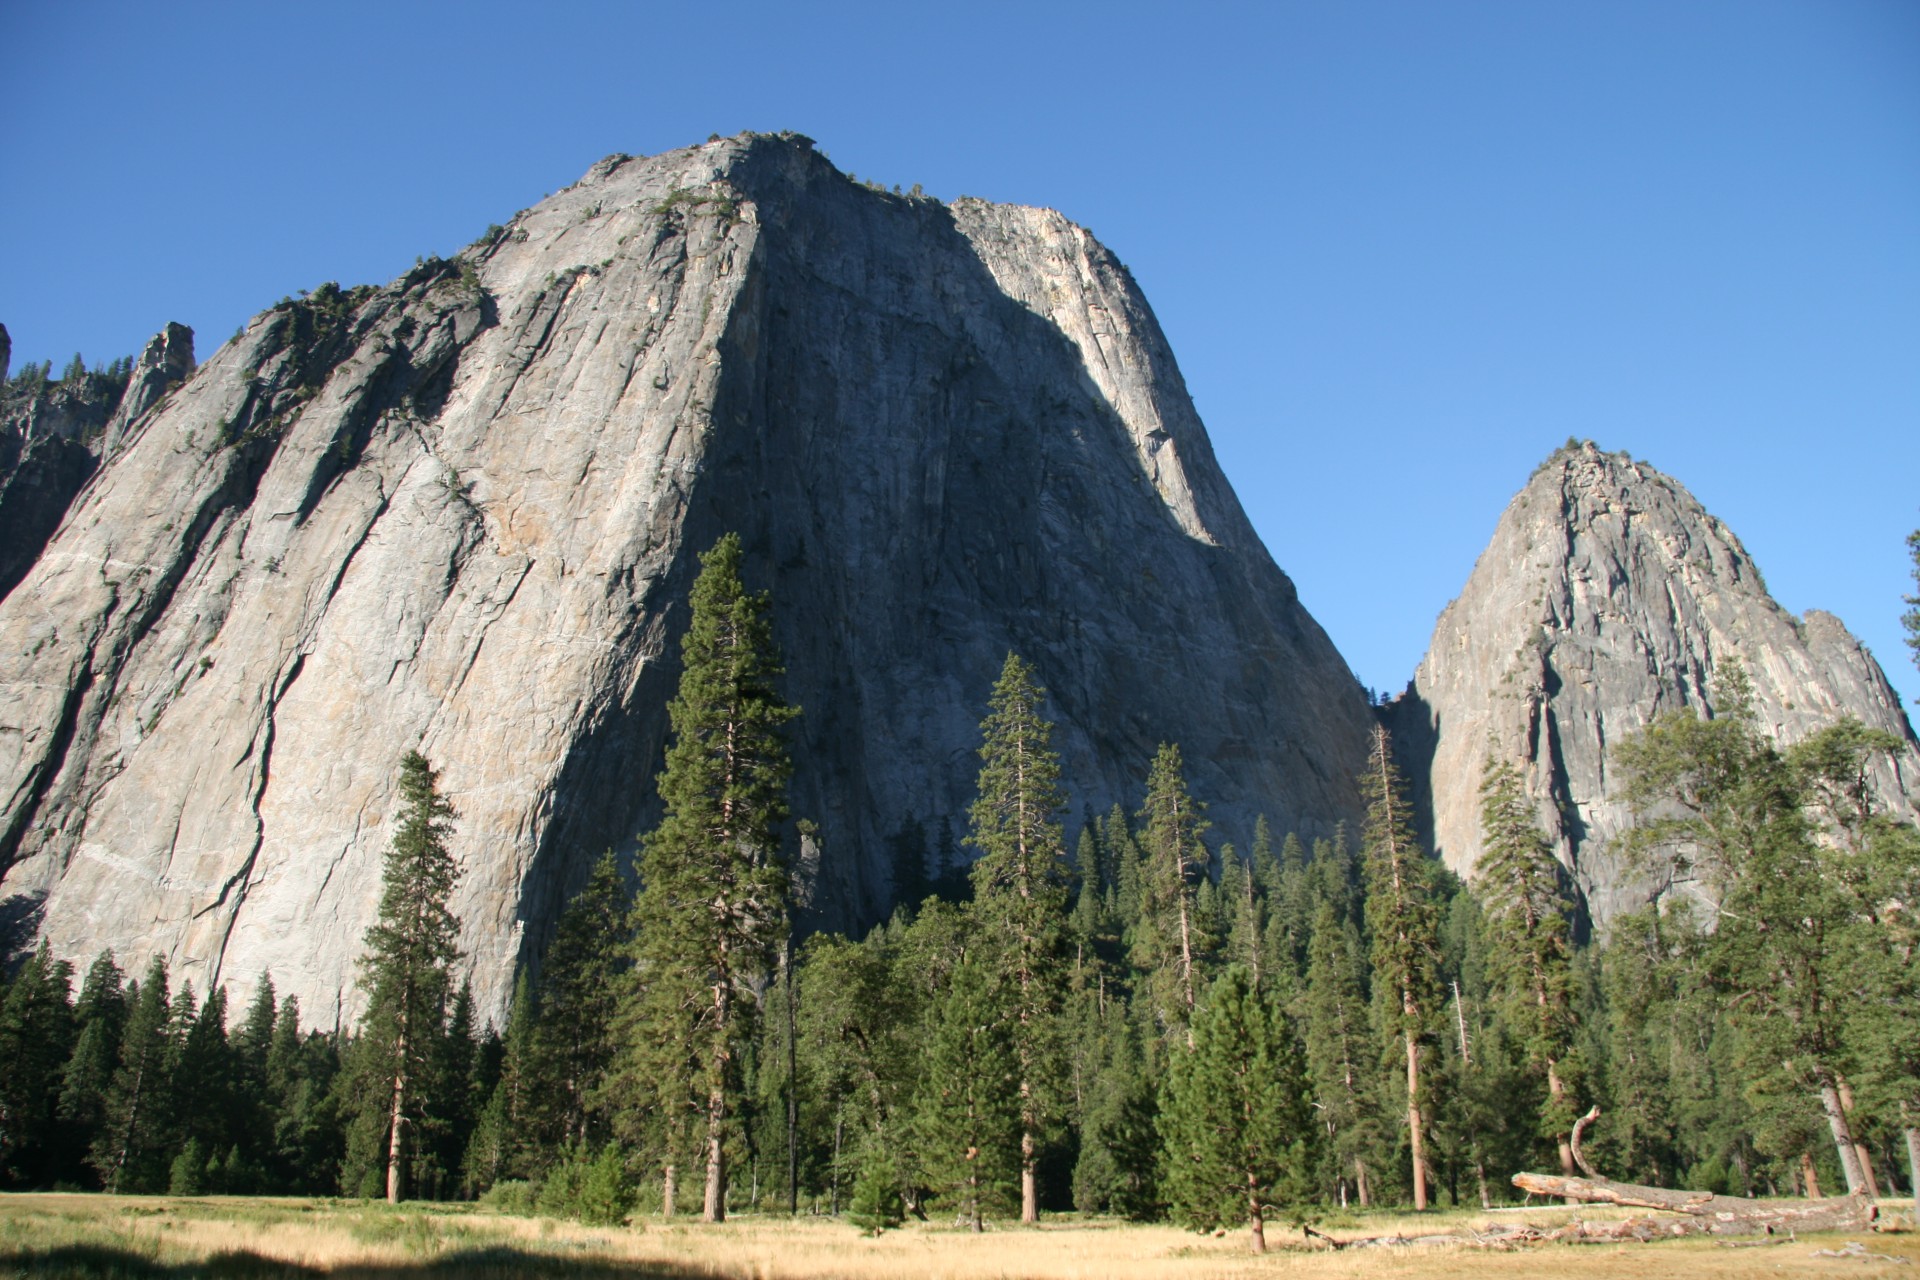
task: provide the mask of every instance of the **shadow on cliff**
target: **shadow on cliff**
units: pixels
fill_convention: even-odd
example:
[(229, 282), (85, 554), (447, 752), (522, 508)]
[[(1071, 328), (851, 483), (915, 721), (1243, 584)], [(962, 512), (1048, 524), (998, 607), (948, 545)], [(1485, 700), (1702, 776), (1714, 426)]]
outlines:
[[(1051, 320), (1008, 295), (947, 205), (868, 191), (815, 155), (800, 160), (774, 146), (741, 159), (729, 176), (756, 205), (761, 233), (717, 348), (721, 364), (697, 481), (689, 490), (672, 561), (617, 644), (633, 645), (634, 681), (607, 698), (557, 776), (550, 822), (521, 886), (522, 959), (535, 961), (563, 902), (601, 848), (634, 849), (634, 836), (659, 815), (655, 790), (697, 554), (729, 530), (741, 536), (748, 589), (771, 589), (787, 697), (804, 712), (792, 730), (791, 815), (819, 826), (818, 903), (797, 924), (857, 932), (884, 916), (896, 895), (888, 843), (907, 822), (963, 827), (977, 773), (978, 720), (1009, 648), (1033, 662), (1050, 694), (1073, 809), (1134, 808), (1157, 743), (1177, 740), (1188, 752), (1193, 790), (1212, 801), (1221, 836), (1243, 843), (1258, 812), (1308, 838), (1360, 816), (1353, 780), (1363, 757), (1364, 695), (1341, 663), (1346, 689), (1328, 690), (1337, 652), (1299, 608), (1291, 582), (1258, 546), (1215, 546), (1189, 535), (1163, 500), (1118, 410), (1089, 376), (1082, 351)], [(1217, 464), (1197, 435), (1183, 464), (1209, 476), (1195, 499), (1210, 500)], [(1159, 394), (1186, 395), (1170, 359)], [(791, 821), (785, 854), (799, 853)]]
[(459, 1277), (463, 1280), (511, 1280), (551, 1277), (561, 1280), (691, 1280), (715, 1276), (713, 1269), (561, 1256), (516, 1248), (496, 1247), (450, 1252), (418, 1263), (354, 1264), (337, 1267), (318, 1267), (265, 1257), (249, 1251), (228, 1251), (198, 1261), (167, 1264), (132, 1250), (92, 1245), (71, 1245), (46, 1250), (16, 1249), (0, 1250), (0, 1275), (65, 1280), (186, 1280), (212, 1276), (234, 1280), (300, 1280), (307, 1277), (326, 1277), (330, 1280), (424, 1280), (441, 1277)]

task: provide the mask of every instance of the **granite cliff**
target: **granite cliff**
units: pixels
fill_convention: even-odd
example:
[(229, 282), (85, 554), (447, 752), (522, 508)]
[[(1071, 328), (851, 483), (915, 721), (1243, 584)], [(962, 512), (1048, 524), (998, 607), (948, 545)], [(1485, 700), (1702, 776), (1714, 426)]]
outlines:
[(1710, 710), (1715, 671), (1730, 660), (1740, 662), (1752, 680), (1760, 723), (1780, 741), (1791, 742), (1847, 715), (1897, 735), (1909, 744), (1903, 755), (1876, 768), (1872, 781), (1880, 804), (1911, 818), (1920, 788), (1920, 755), (1904, 712), (1875, 660), (1834, 616), (1814, 610), (1797, 619), (1776, 604), (1739, 539), (1675, 481), (1627, 455), (1604, 453), (1588, 442), (1564, 447), (1543, 463), (1505, 511), (1460, 596), (1445, 609), (1408, 692), (1387, 710), (1439, 857), (1458, 872), (1470, 873), (1480, 852), (1478, 785), (1489, 750), (1520, 762), (1543, 824), (1597, 922), (1641, 902), (1654, 876), (1625, 865), (1613, 841), (1631, 817), (1609, 768), (1608, 748), (1667, 710)]
[(744, 537), (749, 585), (771, 589), (797, 722), (792, 807), (818, 831), (791, 851), (807, 877), (812, 925), (872, 920), (890, 901), (888, 845), (912, 824), (964, 826), (984, 698), (1009, 648), (1033, 661), (1050, 691), (1074, 811), (1135, 804), (1155, 743), (1180, 741), (1223, 836), (1242, 839), (1255, 813), (1310, 834), (1350, 817), (1368, 718), (1363, 692), (1252, 531), (1213, 457), (1165, 340), (1128, 272), (1084, 230), (1050, 210), (891, 195), (848, 179), (801, 138), (746, 135), (648, 159), (614, 157), (448, 261), (429, 260), (384, 288), (320, 289), (264, 312), (177, 385), (179, 343), (148, 354), (89, 456), (96, 460), (0, 606), (0, 888), (14, 945), (43, 934), (63, 956), (166, 954), (180, 979), (248, 985), (263, 970), (319, 1020), (354, 1012), (354, 958), (377, 901), (399, 756), (416, 745), (438, 765), (457, 811), (458, 911), (480, 1006), (494, 1012), (592, 858), (649, 822), (694, 555), (730, 528)]

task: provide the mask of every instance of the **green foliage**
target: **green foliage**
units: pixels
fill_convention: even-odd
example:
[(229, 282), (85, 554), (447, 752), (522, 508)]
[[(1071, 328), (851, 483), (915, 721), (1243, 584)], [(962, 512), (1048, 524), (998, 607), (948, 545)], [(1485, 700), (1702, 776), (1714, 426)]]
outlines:
[(1016, 1090), (1016, 1063), (1006, 1012), (1006, 993), (996, 987), (993, 973), (977, 959), (965, 956), (952, 971), (950, 983), (934, 1002), (915, 1112), (916, 1143), (924, 1176), (941, 1206), (978, 1232), (985, 1217), (1011, 1202), (1018, 1164), (1020, 1122)]
[(743, 1051), (750, 1042), (756, 999), (786, 928), (787, 877), (777, 844), (790, 765), (781, 730), (799, 711), (784, 704), (774, 686), (781, 672), (766, 616), (767, 598), (746, 592), (740, 577), (741, 545), (730, 533), (705, 554), (691, 594), (692, 617), (682, 644), (682, 674), (677, 695), (667, 709), (673, 737), (657, 787), (666, 813), (644, 841), (641, 891), (635, 902), (637, 993), (631, 996), (625, 1028), (629, 1055), (614, 1104), (648, 1110), (662, 1123), (654, 1141), (663, 1152), (684, 1151), (684, 1136), (696, 1110), (708, 1173), (708, 1213), (723, 1215), (727, 1148), (737, 1132)]
[(1204, 978), (1205, 951), (1197, 930), (1197, 883), (1204, 880), (1209, 857), (1200, 837), (1209, 827), (1185, 784), (1183, 763), (1178, 746), (1162, 743), (1149, 772), (1146, 800), (1140, 812), (1138, 917), (1129, 939), (1132, 962), (1145, 974), (1149, 999), (1158, 1025), (1169, 1038), (1184, 1032), (1189, 1025)]
[(1915, 595), (1902, 598), (1909, 608), (1902, 616), (1902, 624), (1907, 633), (1907, 642), (1917, 667), (1920, 667), (1920, 530), (1916, 530), (1907, 540), (1913, 563), (1913, 573), (1916, 591)]
[(569, 1218), (593, 1225), (621, 1226), (634, 1209), (634, 1191), (626, 1170), (623, 1152), (610, 1142), (596, 1153), (585, 1147), (571, 1148), (562, 1160), (555, 1164), (540, 1184), (536, 1204), (540, 1214)]
[(1248, 969), (1234, 964), (1213, 984), (1193, 1020), (1193, 1049), (1172, 1048), (1166, 1080), (1166, 1099), (1159, 1122), (1166, 1149), (1164, 1189), (1176, 1219), (1197, 1231), (1241, 1223), (1250, 1227), (1256, 1250), (1264, 1250), (1263, 1220), (1270, 1207), (1293, 1209), (1312, 1199), (1314, 1132), (1298, 1050), (1285, 1019), (1259, 996)]
[(1484, 767), (1481, 786), (1482, 850), (1474, 881), (1485, 903), (1489, 973), (1507, 1023), (1518, 1037), (1531, 1065), (1546, 1079), (1549, 1093), (1539, 1124), (1547, 1136), (1568, 1134), (1583, 1107), (1574, 1088), (1580, 1068), (1574, 1061), (1573, 970), (1567, 913), (1572, 905), (1561, 893), (1562, 872), (1524, 794), (1520, 773), (1510, 762), (1498, 761)]
[(862, 1161), (849, 1206), (848, 1219), (866, 1234), (874, 1235), (899, 1227), (904, 1220), (904, 1206), (897, 1163), (890, 1147), (876, 1143), (869, 1148)]
[(1010, 652), (994, 689), (982, 730), (977, 797), (971, 808), (969, 842), (981, 852), (972, 869), (976, 920), (999, 983), (1014, 1003), (1010, 1013), (1022, 1136), (1023, 1214), (1030, 1220), (1037, 1209), (1028, 1196), (1046, 1127), (1056, 1118), (1061, 1070), (1058, 1021), (1065, 980), (1066, 871), (1064, 843), (1058, 817), (1065, 801), (1059, 787), (1059, 762), (1051, 744), (1052, 725), (1039, 713), (1045, 693), (1035, 681), (1033, 668)]
[(416, 1130), (429, 1118), (428, 1104), (446, 1085), (442, 1051), (459, 923), (447, 906), (459, 872), (447, 847), (455, 810), (438, 790), (438, 774), (418, 751), (409, 751), (400, 762), (401, 808), (393, 841), (384, 863), (382, 897), (377, 920), (366, 932), (359, 981), (369, 1000), (345, 1078), (345, 1105), (351, 1116), (347, 1160), (342, 1176), (350, 1191), (365, 1194), (382, 1181), (391, 1200), (407, 1193), (409, 1165), (422, 1149)]

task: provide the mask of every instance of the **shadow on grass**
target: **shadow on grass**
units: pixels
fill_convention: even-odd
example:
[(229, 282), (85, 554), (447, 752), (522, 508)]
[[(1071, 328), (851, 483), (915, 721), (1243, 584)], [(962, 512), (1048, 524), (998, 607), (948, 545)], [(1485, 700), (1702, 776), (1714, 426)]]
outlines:
[(605, 1259), (571, 1258), (501, 1246), (451, 1251), (417, 1263), (349, 1264), (334, 1268), (311, 1267), (240, 1251), (220, 1253), (201, 1260), (169, 1265), (131, 1251), (96, 1245), (72, 1245), (43, 1250), (11, 1250), (0, 1253), (0, 1277), (30, 1277), (34, 1280), (184, 1280), (202, 1277), (230, 1280), (427, 1280), (443, 1277), (514, 1280), (521, 1277), (578, 1280), (711, 1280), (712, 1271), (676, 1268), (655, 1263), (623, 1263)]

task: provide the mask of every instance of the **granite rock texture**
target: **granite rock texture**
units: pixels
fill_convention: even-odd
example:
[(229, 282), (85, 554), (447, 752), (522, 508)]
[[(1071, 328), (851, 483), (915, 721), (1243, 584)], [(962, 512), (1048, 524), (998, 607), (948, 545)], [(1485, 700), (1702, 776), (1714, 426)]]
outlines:
[(1607, 751), (1661, 713), (1679, 709), (1710, 710), (1715, 671), (1736, 659), (1752, 678), (1760, 723), (1781, 742), (1792, 742), (1846, 715), (1900, 736), (1908, 745), (1903, 755), (1876, 768), (1872, 782), (1881, 805), (1911, 818), (1920, 788), (1920, 760), (1907, 719), (1876, 661), (1834, 616), (1814, 610), (1798, 620), (1776, 604), (1739, 539), (1675, 481), (1642, 462), (1586, 444), (1564, 447), (1545, 462), (1507, 508), (1460, 596), (1444, 610), (1409, 690), (1386, 711), (1419, 796), (1434, 849), (1452, 869), (1470, 875), (1480, 853), (1478, 785), (1490, 749), (1520, 763), (1541, 819), (1596, 924), (1642, 903), (1663, 872), (1625, 865), (1615, 841), (1631, 817)]
[(103, 457), (153, 407), (194, 369), (192, 330), (170, 323), (147, 347), (130, 372), (90, 371), (54, 382), (5, 385), (10, 352), (5, 326), (0, 326), (0, 599), (7, 595), (31, 567)]
[(1353, 782), (1369, 720), (1364, 693), (1255, 536), (1217, 465), (1165, 340), (1129, 274), (1085, 231), (1051, 211), (890, 195), (848, 179), (800, 137), (746, 135), (648, 159), (614, 158), (462, 252), (378, 289), (323, 290), (260, 315), (185, 381), (111, 431), (107, 458), (0, 613), (0, 895), (17, 946), (38, 933), (76, 959), (111, 945), (128, 965), (161, 952), (184, 980), (248, 987), (263, 970), (320, 1022), (355, 1014), (354, 959), (376, 907), (400, 755), (417, 746), (436, 764), (458, 813), (456, 909), (480, 1008), (495, 1013), (593, 858), (649, 823), (695, 556), (728, 529), (742, 534), (749, 586), (770, 589), (796, 722), (792, 812), (810, 821), (808, 925), (857, 926), (889, 905), (889, 845), (911, 822), (963, 831), (985, 698), (1009, 648), (1030, 659), (1049, 688), (1074, 814), (1136, 803), (1156, 743), (1180, 741), (1223, 838), (1245, 840), (1255, 814), (1309, 834), (1357, 816)]

